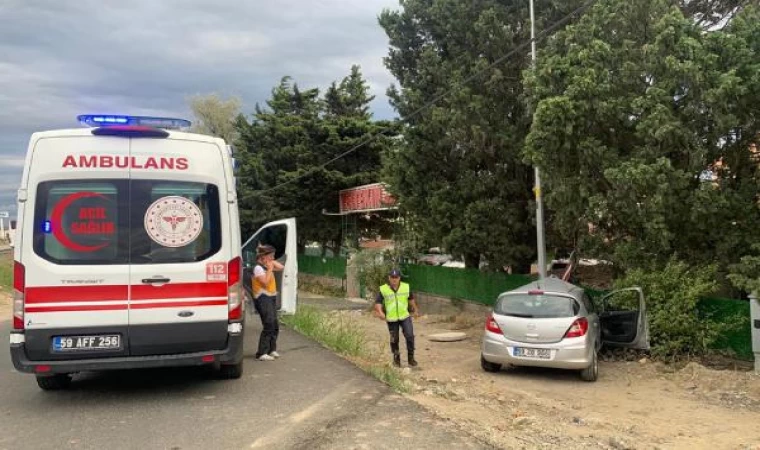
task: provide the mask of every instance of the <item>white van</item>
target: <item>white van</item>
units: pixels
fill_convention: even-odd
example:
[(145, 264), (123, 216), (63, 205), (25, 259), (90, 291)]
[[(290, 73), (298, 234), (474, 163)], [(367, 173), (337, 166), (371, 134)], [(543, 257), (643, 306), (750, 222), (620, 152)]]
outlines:
[[(80, 371), (196, 365), (215, 365), (223, 378), (240, 378), (243, 369), (244, 309), (243, 268), (238, 208), (231, 150), (222, 139), (176, 131), (191, 124), (185, 120), (144, 117), (91, 115), (78, 117), (88, 128), (42, 132), (31, 135), (18, 200), (18, 221), (14, 252), (14, 284), (13, 329), (10, 336), (12, 361), (17, 370), (36, 374), (41, 389), (60, 389), (69, 386), (72, 374)], [(295, 221), (275, 224), (290, 257), (281, 283), (298, 283), (292, 272), (295, 268)], [(294, 310), (295, 294), (284, 308)]]

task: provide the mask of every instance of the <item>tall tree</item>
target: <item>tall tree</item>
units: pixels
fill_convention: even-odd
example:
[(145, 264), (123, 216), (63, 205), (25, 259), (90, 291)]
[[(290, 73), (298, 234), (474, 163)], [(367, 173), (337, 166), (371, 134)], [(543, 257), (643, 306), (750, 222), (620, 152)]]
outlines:
[[(530, 127), (530, 114), (524, 102), (521, 74), (530, 64), (529, 51), (523, 50), (499, 65), (491, 64), (530, 39), (529, 2), (521, 0), (403, 0), (400, 10), (385, 10), (380, 17), (380, 22), (390, 39), (390, 49), (385, 64), (398, 81), (399, 87), (392, 86), (388, 93), (394, 106), (407, 126), (403, 143), (387, 158), (386, 177), (406, 212), (413, 217), (429, 244), (444, 245), (452, 253), (464, 255), (467, 267), (477, 267), (482, 254), (494, 268), (510, 265), (523, 272), (528, 270), (535, 257), (535, 234), (532, 168), (522, 161), (523, 144)], [(536, 0), (537, 28), (542, 29), (577, 8), (581, 1)], [(431, 100), (445, 94), (433, 107), (424, 108)]]
[(750, 5), (753, 0), (681, 0), (680, 3), (685, 16), (693, 18), (697, 24), (705, 28), (710, 28), (721, 27), (728, 23), (732, 17), (733, 17), (745, 7)]
[[(566, 236), (580, 237), (581, 247), (617, 261), (622, 268), (663, 266), (673, 253), (695, 265), (717, 260), (724, 269), (757, 241), (754, 225), (760, 218), (756, 201), (758, 194), (757, 163), (752, 163), (749, 145), (760, 132), (758, 58), (760, 31), (756, 7), (743, 11), (726, 30), (707, 32), (691, 18), (685, 17), (677, 2), (662, 0), (600, 0), (579, 23), (552, 37), (536, 71), (528, 73), (527, 83), (531, 101), (537, 105), (526, 153), (530, 162), (539, 165), (546, 175), (546, 201), (553, 213), (554, 227)], [(715, 160), (724, 163), (714, 183), (700, 181), (699, 174)]]
[[(257, 106), (252, 121), (238, 121), (245, 163), (241, 177), (245, 210), (244, 215), (245, 226), (251, 228), (269, 220), (292, 216), (298, 219), (300, 244), (316, 241), (334, 249), (341, 245), (341, 219), (322, 212), (338, 210), (338, 190), (380, 180), (380, 154), (387, 145), (394, 128), (390, 123), (373, 121), (367, 105), (373, 99), (357, 65), (340, 83), (333, 83), (321, 99), (317, 89), (301, 90), (286, 77), (272, 92), (265, 108)], [(372, 141), (356, 150), (352, 151), (366, 141)], [(380, 134), (378, 138), (370, 140), (370, 136)]]
[(191, 110), (195, 118), (192, 129), (193, 132), (215, 136), (223, 138), (229, 144), (233, 144), (237, 137), (237, 132), (235, 126), (236, 119), (240, 113), (241, 103), (240, 99), (236, 97), (232, 97), (226, 100), (222, 99), (216, 94), (210, 94), (206, 95), (197, 95), (190, 98), (189, 102)]

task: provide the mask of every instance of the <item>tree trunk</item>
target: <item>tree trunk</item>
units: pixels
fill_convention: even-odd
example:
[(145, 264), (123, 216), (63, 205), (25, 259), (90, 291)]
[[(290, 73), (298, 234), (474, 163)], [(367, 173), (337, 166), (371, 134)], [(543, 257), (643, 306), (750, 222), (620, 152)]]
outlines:
[(524, 261), (519, 261), (512, 266), (512, 274), (525, 274), (529, 275), (531, 272), (531, 268), (532, 262), (529, 260), (522, 260)]
[(473, 268), (478, 269), (480, 264), (480, 254), (476, 253), (474, 254), (465, 254), (464, 257), (465, 267), (468, 268)]

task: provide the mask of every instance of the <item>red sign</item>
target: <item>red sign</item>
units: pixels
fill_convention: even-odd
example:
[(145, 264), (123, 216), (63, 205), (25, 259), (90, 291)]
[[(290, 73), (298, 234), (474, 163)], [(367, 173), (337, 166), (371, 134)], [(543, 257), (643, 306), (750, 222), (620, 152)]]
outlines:
[[(100, 236), (112, 237), (115, 232), (115, 224), (108, 216), (107, 208), (103, 206), (97, 206), (97, 202), (111, 202), (108, 198), (102, 194), (82, 191), (84, 192), (75, 192), (64, 197), (56, 203), (51, 213), (50, 219), (53, 235), (62, 245), (74, 251), (81, 252), (94, 252), (107, 246), (112, 242), (86, 242), (90, 238), (96, 238)], [(77, 208), (75, 217), (69, 212), (69, 208), (74, 208), (76, 203)], [(96, 206), (82, 206), (82, 203), (93, 204), (93, 200)]]
[(62, 165), (62, 168), (87, 168), (150, 169), (173, 170), (187, 170), (189, 166), (188, 158), (183, 157), (152, 157), (143, 158), (132, 156), (123, 156), (101, 155), (95, 156), (79, 155), (77, 159), (72, 155), (67, 155)]
[(207, 281), (227, 281), (227, 263), (221, 262), (211, 262), (206, 264), (206, 273)]
[(340, 209), (340, 213), (377, 210), (387, 209), (393, 207), (397, 200), (389, 194), (382, 183), (376, 183), (343, 190), (339, 192)]

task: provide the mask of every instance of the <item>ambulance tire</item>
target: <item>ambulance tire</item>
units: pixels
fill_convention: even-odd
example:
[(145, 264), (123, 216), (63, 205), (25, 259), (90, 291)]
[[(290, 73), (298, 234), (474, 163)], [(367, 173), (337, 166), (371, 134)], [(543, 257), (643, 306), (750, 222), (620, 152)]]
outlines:
[(236, 364), (222, 364), (219, 368), (218, 373), (218, 377), (222, 379), (238, 379), (242, 377), (243, 371), (243, 360)]
[(43, 390), (49, 391), (62, 390), (66, 389), (70, 387), (72, 381), (72, 377), (68, 374), (57, 374), (50, 376), (37, 376), (36, 378), (38, 386)]

